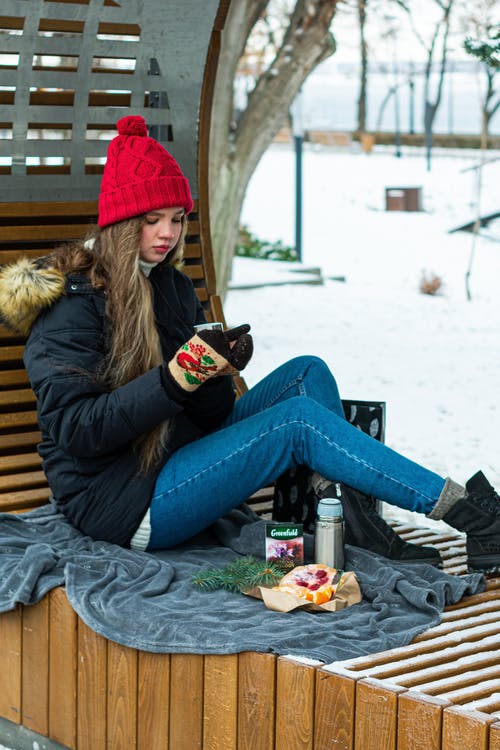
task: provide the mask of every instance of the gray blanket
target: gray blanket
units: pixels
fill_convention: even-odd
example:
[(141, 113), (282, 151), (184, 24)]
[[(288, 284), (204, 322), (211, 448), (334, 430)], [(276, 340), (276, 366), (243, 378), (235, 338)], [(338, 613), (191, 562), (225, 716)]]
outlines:
[[(445, 574), (427, 565), (397, 565), (357, 548), (346, 548), (346, 569), (356, 571), (363, 595), (363, 602), (336, 613), (296, 611), (286, 614), (269, 611), (260, 600), (220, 590), (212, 593), (199, 592), (192, 584), (192, 577), (202, 569), (222, 566), (241, 554), (254, 554), (261, 558), (264, 547), (264, 522), (244, 506), (218, 522), (207, 532), (174, 549), (153, 554), (130, 551), (105, 542), (94, 541), (75, 530), (50, 504), (23, 515), (0, 514), (0, 612), (11, 610), (19, 603), (34, 604), (54, 587), (64, 583), (70, 604), (87, 625), (107, 638), (127, 646), (154, 652), (222, 654), (255, 651), (304, 656), (328, 662), (380, 651), (407, 644), (420, 632), (438, 623), (443, 606), (459, 601), (462, 596), (484, 590), (484, 578), (477, 574), (459, 578)], [(306, 536), (306, 556), (310, 555), (312, 539)]]

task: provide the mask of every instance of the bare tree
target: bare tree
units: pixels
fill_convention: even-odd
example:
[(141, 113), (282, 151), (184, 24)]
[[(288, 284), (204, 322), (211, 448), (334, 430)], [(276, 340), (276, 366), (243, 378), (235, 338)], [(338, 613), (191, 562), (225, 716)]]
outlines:
[(368, 0), (357, 0), (357, 9), (359, 28), (360, 56), (360, 85), (357, 108), (358, 118), (358, 130), (360, 134), (366, 132), (367, 110), (368, 69), (368, 46), (366, 38), (365, 29), (367, 17), (367, 10)]
[[(254, 87), (248, 95), (246, 103), (235, 116), (234, 93), (234, 79), (250, 34), (261, 18), (268, 19), (277, 3), (269, 0), (235, 0), (230, 6), (222, 40), (217, 77), (215, 84), (210, 143), (210, 214), (215, 266), (219, 293), (224, 294), (227, 288), (238, 231), (240, 214), (248, 183), (261, 157), (287, 119), (290, 105), (310, 72), (322, 61), (334, 52), (335, 47), (330, 28), (338, 0), (298, 0), (285, 4), (288, 10), (286, 28), (275, 40), (276, 48), (269, 61), (264, 57), (261, 71), (256, 71)], [(283, 2), (278, 10), (283, 10)]]
[[(413, 33), (426, 52), (426, 60), (424, 74), (424, 126), (428, 169), (430, 169), (434, 121), (442, 99), (443, 85), (447, 66), (448, 44), (451, 22), (451, 15), (455, 0), (432, 0), (438, 14), (430, 37), (426, 37), (420, 30), (412, 8), (411, 0), (398, 0), (398, 5), (407, 13)], [(431, 77), (437, 57), (438, 76), (438, 80), (434, 95), (432, 94)]]
[(474, 37), (468, 36), (464, 43), (465, 51), (480, 61), (486, 75), (486, 86), (481, 105), (481, 159), (475, 170), (476, 174), (475, 187), (476, 218), (472, 230), (472, 241), (465, 278), (466, 296), (469, 301), (472, 299), (470, 281), (477, 243), (477, 238), (481, 224), (482, 174), (486, 161), (489, 122), (500, 106), (500, 93), (494, 89), (494, 79), (500, 68), (500, 31), (498, 25), (492, 21), (492, 13), (495, 9), (494, 4), (491, 0), (480, 0), (472, 6), (468, 5), (466, 10), (472, 13), (467, 19), (466, 27), (472, 27)]
[(481, 102), (481, 130), (483, 137), (487, 139), (491, 120), (500, 107), (500, 91), (497, 84), (500, 65), (498, 48), (500, 44), (499, 15), (498, 0), (469, 0), (462, 5), (460, 20), (460, 29), (467, 37), (464, 44), (466, 51), (480, 62), (480, 70), (484, 78)]
[[(370, 62), (372, 57), (376, 56), (377, 50), (381, 47), (385, 48), (387, 39), (392, 38), (395, 43), (398, 33), (401, 19), (393, 15), (394, 11), (400, 4), (399, 0), (345, 0), (339, 8), (345, 13), (355, 15), (358, 28), (359, 48), (359, 84), (357, 104), (357, 131), (362, 142), (367, 129)], [(388, 95), (388, 99), (395, 95), (398, 85), (391, 85)], [(382, 105), (382, 113), (385, 108), (387, 101)], [(378, 114), (377, 123), (382, 119)], [(388, 23), (390, 28), (384, 30)]]

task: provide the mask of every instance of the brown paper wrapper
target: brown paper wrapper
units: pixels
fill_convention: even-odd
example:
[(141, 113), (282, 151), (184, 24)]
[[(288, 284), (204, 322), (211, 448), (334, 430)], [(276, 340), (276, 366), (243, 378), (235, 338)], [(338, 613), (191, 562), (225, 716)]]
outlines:
[(269, 609), (280, 612), (289, 612), (298, 608), (316, 612), (329, 611), (331, 612), (338, 611), (361, 601), (362, 597), (358, 581), (354, 572), (349, 571), (344, 573), (341, 580), (342, 582), (332, 599), (322, 604), (318, 605), (286, 592), (279, 591), (274, 589), (260, 586), (245, 592), (248, 595), (263, 600), (266, 607)]

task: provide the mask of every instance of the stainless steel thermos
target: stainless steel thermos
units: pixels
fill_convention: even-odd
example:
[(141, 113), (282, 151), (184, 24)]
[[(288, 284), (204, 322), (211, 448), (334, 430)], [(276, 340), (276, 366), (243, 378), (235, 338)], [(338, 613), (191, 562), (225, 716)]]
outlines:
[(315, 562), (324, 564), (339, 569), (343, 569), (344, 563), (344, 535), (343, 530), (344, 526), (342, 505), (340, 499), (327, 497), (319, 500), (317, 508), (317, 512), (315, 524)]

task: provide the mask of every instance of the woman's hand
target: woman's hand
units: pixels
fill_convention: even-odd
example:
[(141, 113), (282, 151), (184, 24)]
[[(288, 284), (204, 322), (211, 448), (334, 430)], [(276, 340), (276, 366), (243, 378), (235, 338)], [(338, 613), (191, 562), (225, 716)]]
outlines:
[(210, 378), (221, 375), (233, 374), (243, 369), (248, 364), (253, 352), (253, 341), (249, 333), (250, 327), (247, 323), (236, 328), (225, 331), (209, 329), (201, 331), (186, 342), (176, 353), (167, 366), (167, 371), (170, 377), (186, 392), (192, 392)]

